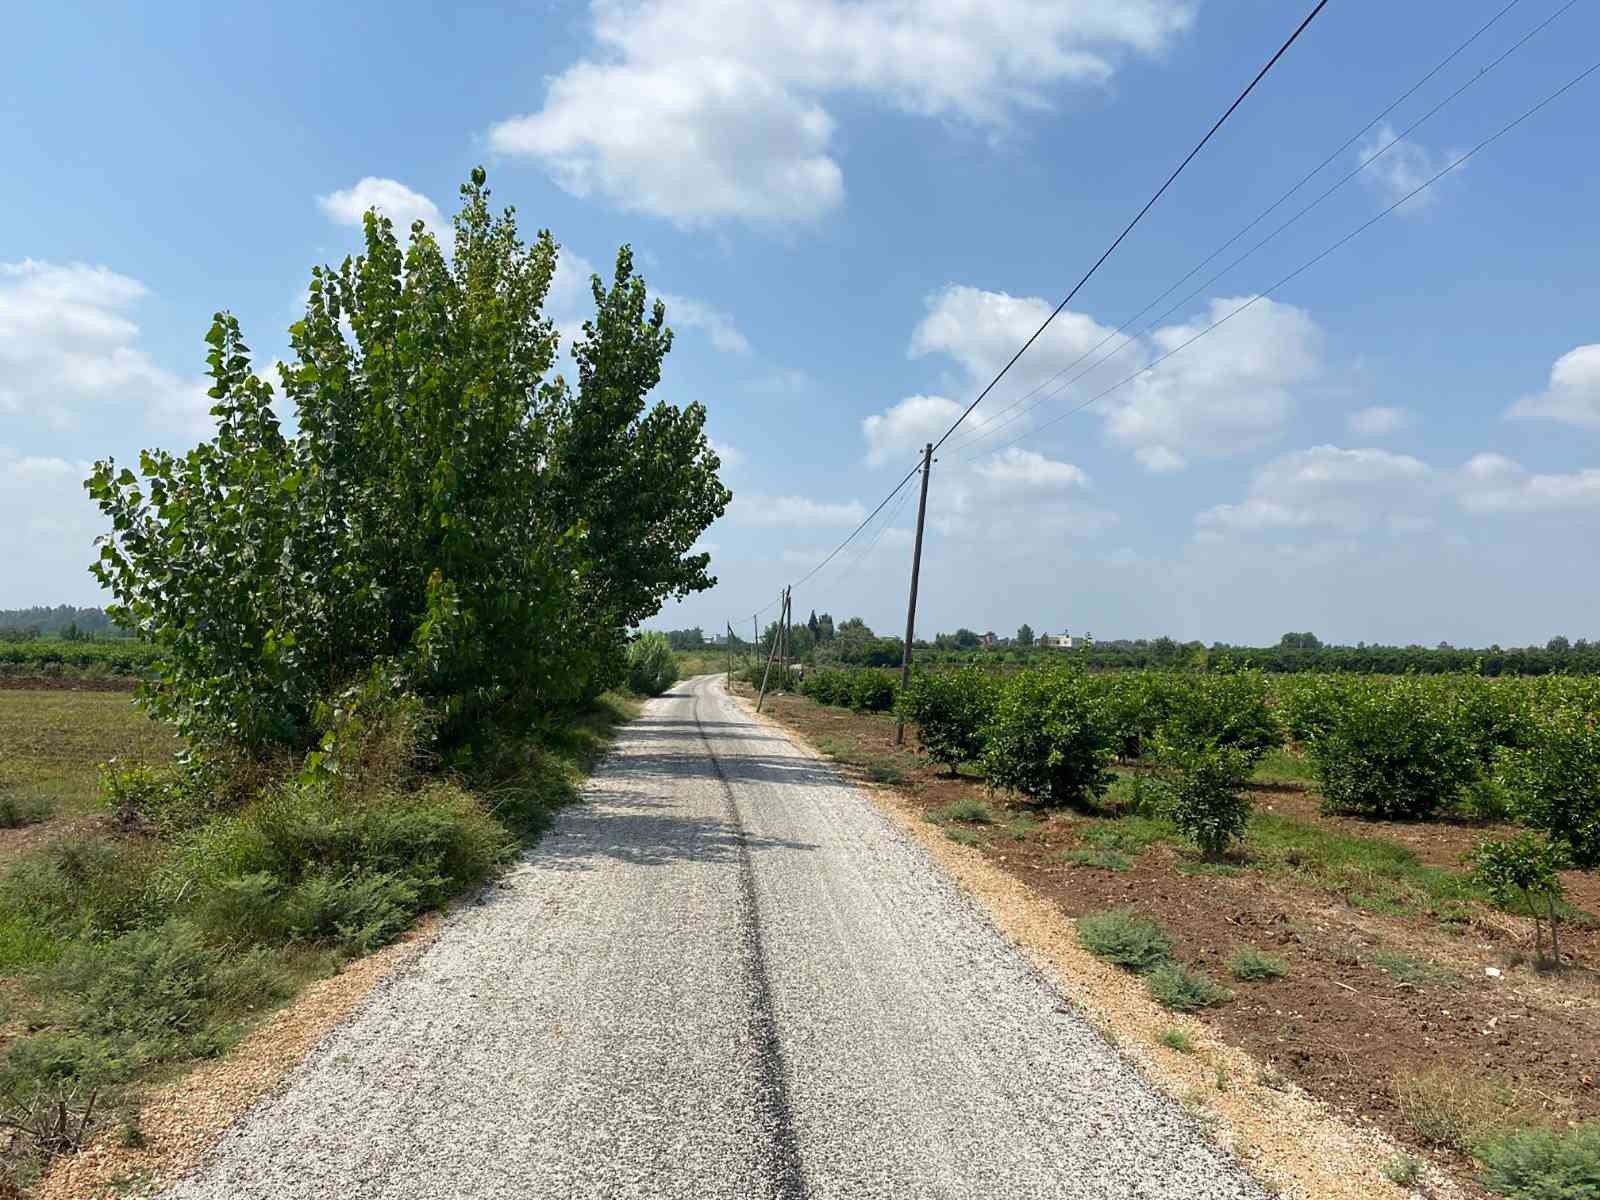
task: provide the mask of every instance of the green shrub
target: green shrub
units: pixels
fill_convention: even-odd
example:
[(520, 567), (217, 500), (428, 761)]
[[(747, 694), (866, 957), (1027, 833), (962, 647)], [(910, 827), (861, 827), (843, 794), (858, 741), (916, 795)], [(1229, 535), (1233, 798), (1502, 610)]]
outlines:
[(1282, 745), (1285, 735), (1271, 706), (1269, 686), (1260, 672), (1249, 670), (1204, 675), (1187, 679), (1174, 692), (1159, 732), (1163, 746), (1187, 753), (1222, 748), (1240, 756), (1246, 776), (1268, 751)]
[(1157, 731), (1166, 723), (1183, 683), (1179, 677), (1167, 672), (1155, 671), (1129, 671), (1097, 677), (1095, 682), (1101, 694), (1104, 719), (1111, 733), (1118, 758), (1130, 762), (1140, 759), (1153, 744)]
[(0, 879), (0, 912), (23, 913), (34, 926), (68, 937), (92, 933), (113, 934), (125, 931), (158, 916), (163, 903), (153, 887), (160, 860), (160, 849), (136, 839), (80, 837), (54, 841), (13, 863)]
[(1192, 1038), (1186, 1031), (1175, 1027), (1163, 1030), (1158, 1036), (1157, 1040), (1159, 1044), (1184, 1054), (1192, 1054), (1194, 1050)]
[(365, 954), (393, 940), (408, 927), (420, 908), (418, 888), (411, 880), (396, 874), (375, 872), (355, 875), (320, 874), (303, 879), (284, 899), (283, 908), (286, 926), (293, 937), (333, 943), (352, 954)]
[(848, 673), (848, 703), (851, 708), (864, 712), (887, 712), (894, 707), (897, 689), (896, 677), (889, 671), (867, 667), (851, 669)]
[(1486, 1164), (1481, 1179), (1485, 1186), (1513, 1200), (1591, 1200), (1600, 1195), (1600, 1122), (1588, 1122), (1566, 1132), (1538, 1129), (1512, 1133), (1488, 1140), (1475, 1148), (1476, 1156)]
[(1347, 676), (1307, 673), (1294, 675), (1278, 680), (1278, 708), (1286, 733), (1296, 743), (1309, 743), (1326, 732), (1331, 727), (1348, 691), (1359, 684)]
[(1287, 966), (1282, 959), (1249, 947), (1241, 947), (1230, 957), (1228, 965), (1230, 974), (1238, 981), (1259, 981), (1280, 978), (1286, 974)]
[(647, 631), (639, 635), (628, 648), (627, 678), (630, 689), (643, 695), (658, 696), (668, 691), (678, 678), (677, 660), (665, 635), (654, 631)]
[(1567, 847), (1536, 833), (1523, 831), (1510, 839), (1480, 843), (1472, 853), (1473, 875), (1501, 908), (1533, 918), (1535, 925), (1536, 956), (1543, 959), (1542, 921), (1548, 919), (1551, 931), (1551, 958), (1559, 962), (1558, 907), (1564, 896), (1564, 888), (1557, 872), (1570, 863)]
[(44, 821), (51, 815), (52, 807), (49, 801), (42, 798), (26, 798), (4, 793), (0, 798), (0, 829), (14, 829)]
[(1076, 866), (1116, 871), (1123, 871), (1131, 868), (1131, 860), (1124, 854), (1116, 850), (1100, 848), (1064, 850), (1059, 856), (1062, 862)]
[(1250, 771), (1250, 753), (1235, 746), (1210, 745), (1191, 749), (1163, 751), (1163, 758), (1174, 765), (1173, 799), (1169, 815), (1178, 829), (1210, 859), (1216, 860), (1234, 843), (1244, 838), (1252, 810), (1252, 802), (1243, 790)]
[(994, 812), (986, 803), (975, 797), (968, 796), (954, 800), (942, 806), (929, 810), (927, 817), (937, 823), (955, 821), (986, 824), (993, 824), (996, 819)]
[(1022, 673), (1006, 681), (999, 691), (991, 720), (984, 731), (983, 767), (992, 785), (1013, 790), (1042, 805), (1084, 807), (1105, 792), (1113, 777), (1109, 769), (1115, 754), (1112, 731), (1104, 712), (1102, 692), (1081, 673), (1068, 669), (1048, 668)]
[(1141, 973), (1152, 970), (1169, 959), (1172, 951), (1171, 938), (1158, 922), (1132, 908), (1125, 907), (1080, 917), (1076, 924), (1079, 943), (1097, 958)]
[(952, 671), (916, 674), (899, 700), (896, 710), (902, 719), (916, 726), (921, 751), (934, 761), (948, 766), (954, 775), (959, 764), (976, 760), (983, 750), (983, 730), (992, 713), (997, 686), (992, 677), (973, 668)]
[(1508, 808), (1516, 821), (1539, 830), (1564, 847), (1574, 865), (1586, 869), (1600, 866), (1600, 724), (1576, 707), (1563, 707), (1553, 710), (1527, 732), (1525, 748), (1501, 750), (1496, 777), (1506, 790)]
[(1386, 818), (1425, 819), (1453, 804), (1479, 771), (1471, 746), (1447, 700), (1436, 689), (1410, 679), (1349, 689), (1325, 732), (1313, 739), (1310, 747), (1328, 809)]
[(1232, 993), (1202, 973), (1177, 962), (1168, 961), (1156, 965), (1145, 977), (1146, 987), (1158, 1003), (1173, 1011), (1190, 1012), (1223, 1004), (1232, 999)]

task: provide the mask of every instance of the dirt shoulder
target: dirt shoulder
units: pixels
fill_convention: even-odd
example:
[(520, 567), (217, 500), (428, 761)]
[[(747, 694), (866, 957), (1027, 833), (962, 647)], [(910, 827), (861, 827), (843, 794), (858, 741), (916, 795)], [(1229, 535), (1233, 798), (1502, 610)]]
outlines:
[[(1600, 930), (1572, 929), (1563, 945), (1578, 965), (1560, 976), (1538, 975), (1526, 963), (1532, 928), (1475, 902), (1450, 900), (1419, 913), (1386, 890), (1391, 881), (1365, 878), (1359, 865), (1334, 879), (1245, 859), (1218, 872), (1166, 839), (1132, 845), (1117, 822), (1070, 814), (1047, 814), (1008, 804), (975, 779), (950, 777), (916, 757), (914, 730), (903, 750), (893, 746), (893, 719), (827, 707), (787, 695), (767, 698), (764, 713), (850, 769), (897, 820), (987, 906), (1008, 936), (1054, 965), (1074, 999), (1177, 1095), (1221, 1120), (1226, 1139), (1271, 1182), (1292, 1183), (1306, 1196), (1381, 1195), (1389, 1186), (1380, 1173), (1404, 1153), (1430, 1162), (1431, 1194), (1481, 1195), (1471, 1157), (1460, 1148), (1472, 1121), (1563, 1123), (1600, 1116), (1594, 1049), (1600, 1032)], [(1076, 942), (1072, 919), (1126, 904), (1151, 914), (1172, 933), (1179, 957), (1232, 988), (1233, 1000), (1198, 1017), (1180, 1017), (1153, 1004), (1137, 979), (1092, 959)], [(1485, 831), (1449, 826), (1384, 827), (1321, 817), (1310, 794), (1275, 785), (1255, 798), (1275, 828), (1393, 841), (1426, 865), (1459, 867), (1460, 853)], [(1231, 979), (1227, 960), (1244, 946), (1280, 959), (1285, 976), (1257, 983)], [(954, 801), (986, 804), (989, 821), (930, 820)], [(1174, 1027), (1190, 1032), (1195, 1051), (1184, 1054), (1156, 1041)], [(1115, 870), (1072, 861), (1109, 846)], [(1592, 901), (1590, 876), (1575, 880), (1575, 902)]]

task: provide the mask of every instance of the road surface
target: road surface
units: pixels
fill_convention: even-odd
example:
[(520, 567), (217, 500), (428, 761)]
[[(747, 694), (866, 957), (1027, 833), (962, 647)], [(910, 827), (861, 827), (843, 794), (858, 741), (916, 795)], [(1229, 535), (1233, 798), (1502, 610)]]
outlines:
[(719, 677), (700, 677), (649, 703), (588, 785), (588, 803), (573, 807), (483, 902), (460, 911), (424, 955), (387, 981), (167, 1195), (174, 1200), (565, 1197), (957, 1198), (998, 1197), (1260, 1198), (1265, 1194), (1205, 1139), (1179, 1106), (1148, 1088), (869, 799), (775, 728), (751, 717), (724, 693)]

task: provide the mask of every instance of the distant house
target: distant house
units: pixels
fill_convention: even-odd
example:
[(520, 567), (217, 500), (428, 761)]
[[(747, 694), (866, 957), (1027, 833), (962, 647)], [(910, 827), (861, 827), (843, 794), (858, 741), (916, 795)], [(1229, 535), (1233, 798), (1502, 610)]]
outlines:
[(992, 633), (987, 633), (980, 636), (979, 643), (984, 648), (993, 648), (996, 644), (996, 635)]
[(1037, 644), (1050, 648), (1067, 649), (1072, 649), (1074, 645), (1074, 638), (1070, 633), (1065, 632), (1059, 635), (1051, 634), (1040, 634), (1036, 639)]

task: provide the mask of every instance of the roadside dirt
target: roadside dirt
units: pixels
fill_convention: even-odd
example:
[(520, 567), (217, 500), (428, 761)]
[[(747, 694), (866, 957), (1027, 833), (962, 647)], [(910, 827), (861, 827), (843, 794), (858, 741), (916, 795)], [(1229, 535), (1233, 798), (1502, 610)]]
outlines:
[(66, 675), (16, 675), (0, 674), (0, 690), (130, 692), (137, 690), (141, 680), (131, 677), (119, 676), (90, 677)]
[[(1156, 916), (1173, 934), (1179, 956), (1234, 989), (1233, 1001), (1205, 1013), (1200, 1022), (1222, 1042), (1237, 1047), (1355, 1123), (1371, 1123), (1440, 1166), (1468, 1194), (1479, 1194), (1470, 1157), (1425, 1137), (1396, 1101), (1395, 1084), (1440, 1069), (1498, 1092), (1506, 1114), (1558, 1124), (1600, 1115), (1600, 929), (1563, 928), (1563, 950), (1573, 965), (1557, 976), (1531, 970), (1532, 923), (1468, 904), (1447, 925), (1429, 917), (1373, 913), (1322, 887), (1252, 869), (1246, 860), (1225, 875), (1203, 872), (1193, 854), (1164, 844), (1150, 846), (1124, 871), (1067, 864), (1061, 853), (1079, 847), (1089, 818), (1025, 809), (970, 778), (954, 777), (893, 747), (893, 722), (784, 695), (768, 698), (764, 711), (832, 756), (852, 763), (865, 782), (889, 780), (897, 804), (921, 816), (929, 837), (951, 844), (926, 813), (957, 798), (980, 797), (1002, 816), (997, 824), (960, 826), (976, 853), (1068, 918), (1129, 904)], [(1461, 855), (1488, 832), (1482, 826), (1402, 825), (1323, 817), (1314, 796), (1277, 785), (1256, 794), (1257, 805), (1311, 823), (1404, 844), (1430, 865), (1459, 870)], [(1232, 980), (1225, 963), (1236, 949), (1247, 946), (1273, 954), (1287, 963), (1287, 977), (1257, 984)], [(1600, 880), (1574, 872), (1568, 882), (1572, 900), (1580, 909), (1600, 909)], [(1038, 823), (1020, 837), (1005, 828), (1004, 820), (1025, 815)], [(907, 730), (907, 750), (915, 750), (914, 730)]]

